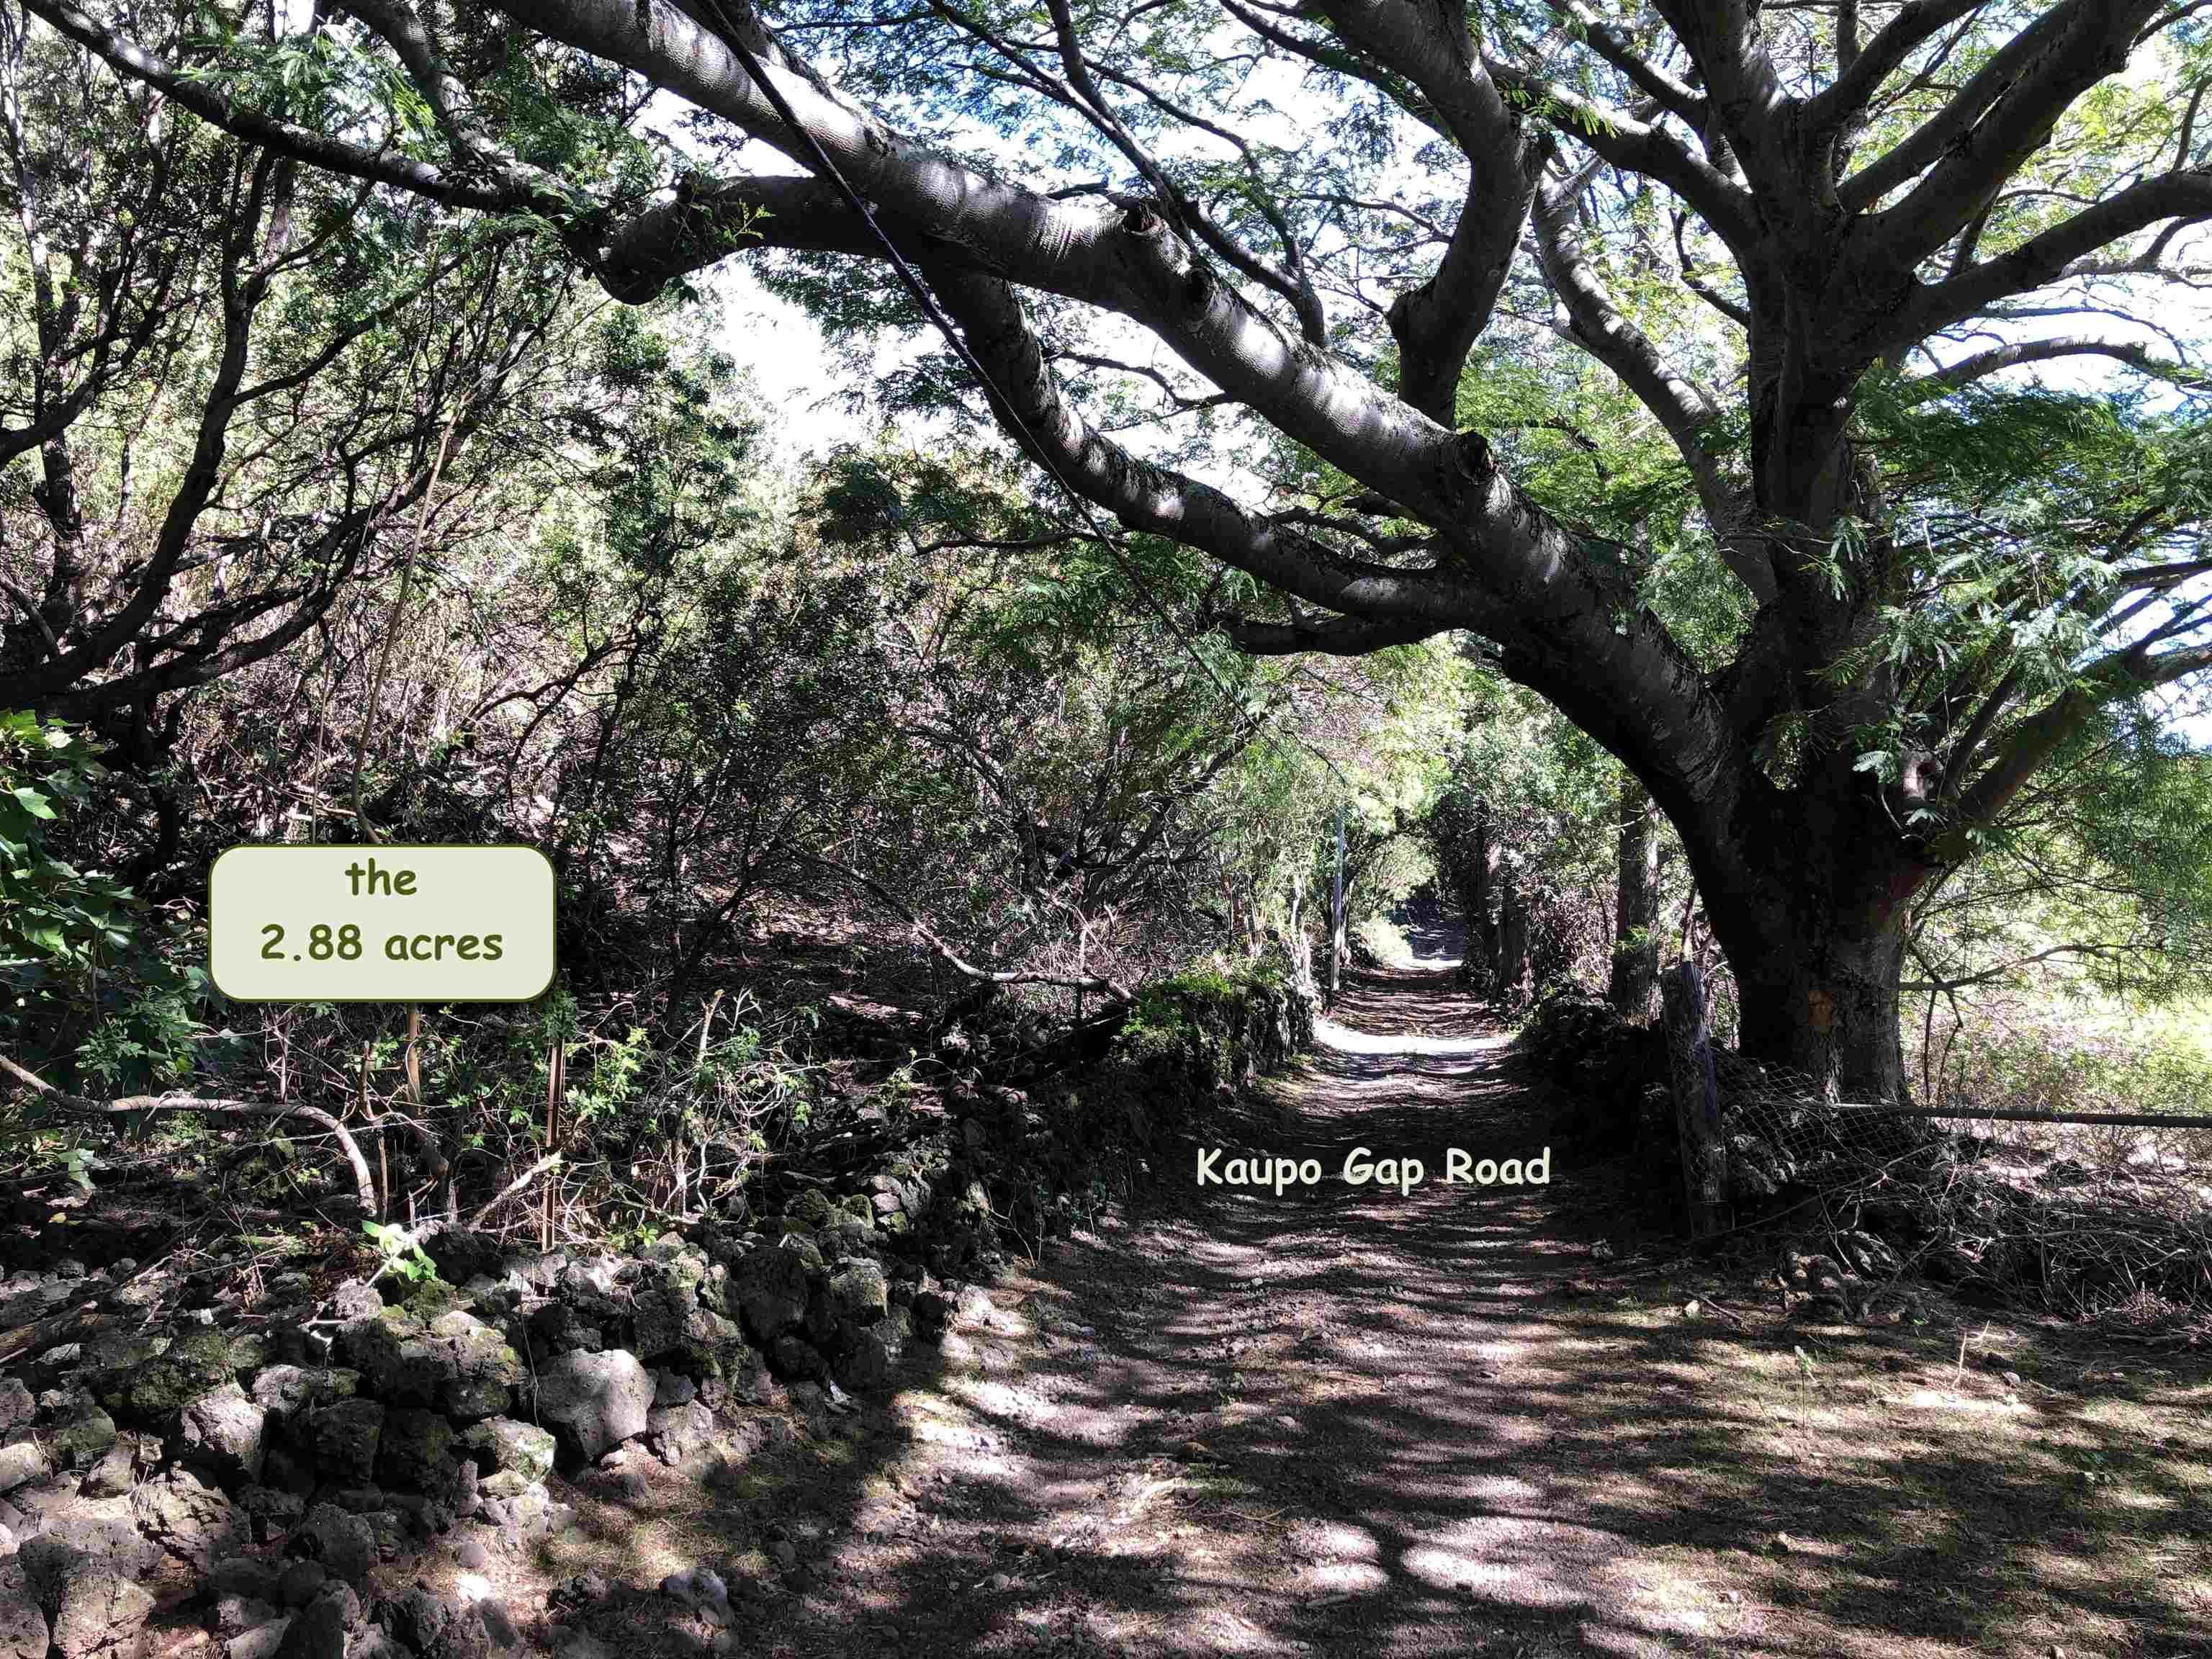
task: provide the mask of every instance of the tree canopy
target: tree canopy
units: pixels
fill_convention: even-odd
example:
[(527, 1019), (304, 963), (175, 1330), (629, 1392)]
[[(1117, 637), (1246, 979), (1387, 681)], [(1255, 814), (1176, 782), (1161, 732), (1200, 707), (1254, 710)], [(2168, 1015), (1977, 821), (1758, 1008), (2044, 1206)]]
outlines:
[[(2197, 7), (2139, 0), (1850, 0), (1765, 9), (1748, 0), (1664, 0), (1602, 14), (1577, 0), (1436, 7), (1419, 0), (860, 6), (845, 0), (532, 0), (471, 8), (362, 0), (310, 9), (26, 0), (48, 33), (10, 26), (11, 97), (85, 96), (126, 148), (214, 129), (234, 228), (203, 282), (234, 342), (279, 270), (350, 258), (366, 225), (422, 274), (387, 278), (393, 304), (433, 281), (512, 281), (513, 261), (561, 255), (619, 301), (642, 302), (742, 254), (839, 331), (946, 321), (962, 352), (888, 371), (887, 393), (991, 419), (1036, 465), (1036, 504), (1066, 533), (1192, 549), (1234, 576), (1201, 587), (1186, 612), (1252, 653), (1352, 653), (1456, 632), (1627, 766), (1674, 825), (1742, 991), (1747, 1046), (1838, 1087), (1898, 1092), (1897, 991), (1914, 897), (1972, 857), (2032, 778), (2121, 707), (2212, 668), (2192, 314), (2212, 185), (2197, 130), (2211, 50)], [(5, 702), (118, 697), (117, 653), (144, 640), (182, 554), (162, 539), (129, 595), (78, 602), (64, 574), (69, 519), (50, 440), (145, 353), (166, 307), (116, 304), (122, 262), (164, 257), (103, 173), (39, 161), (14, 140), (31, 210), (37, 370), (5, 441), (43, 454), (47, 587), (18, 596)], [(422, 489), (428, 438), (522, 358), (501, 332), (468, 343), (470, 368), (404, 410), (413, 462), (348, 484), (353, 506), (280, 556), (318, 572)], [(247, 380), (226, 355), (213, 368), (198, 457), (171, 520), (221, 471), (229, 410), (287, 377)], [(110, 76), (27, 92), (21, 67), (60, 39), (103, 61)], [(2132, 378), (2126, 396), (2041, 387), (2016, 373), (2082, 357)], [(258, 590), (312, 614), (314, 583), (295, 575)]]

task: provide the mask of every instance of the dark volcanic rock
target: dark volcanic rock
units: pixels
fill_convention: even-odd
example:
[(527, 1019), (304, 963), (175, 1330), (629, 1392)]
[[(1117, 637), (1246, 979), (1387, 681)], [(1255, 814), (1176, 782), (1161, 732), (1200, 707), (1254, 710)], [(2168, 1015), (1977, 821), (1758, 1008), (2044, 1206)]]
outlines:
[(574, 1455), (593, 1462), (610, 1448), (644, 1432), (656, 1389), (651, 1375), (631, 1352), (617, 1350), (598, 1355), (578, 1352), (561, 1356), (540, 1368), (536, 1386), (537, 1416)]

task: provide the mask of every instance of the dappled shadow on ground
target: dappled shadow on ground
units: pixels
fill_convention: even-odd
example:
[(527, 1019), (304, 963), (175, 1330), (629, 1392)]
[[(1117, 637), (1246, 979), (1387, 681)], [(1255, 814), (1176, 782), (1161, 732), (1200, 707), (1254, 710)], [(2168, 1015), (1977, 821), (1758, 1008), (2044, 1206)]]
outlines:
[[(1705, 1296), (1692, 1317), (1677, 1273), (1617, 1231), (1633, 1179), (1553, 1148), (1548, 1186), (1443, 1185), (1448, 1149), (1522, 1159), (1545, 1144), (1547, 1124), (1497, 1032), (1443, 978), (1400, 974), (1357, 981), (1336, 1013), (1356, 1033), (1223, 1128), (1219, 1145), (1320, 1161), (1328, 1178), (1278, 1194), (1196, 1187), (1194, 1161), (1154, 1170), (1132, 1214), (1066, 1245), (996, 1290), (991, 1318), (954, 1336), (873, 1426), (786, 1491), (823, 1529), (797, 1595), (741, 1615), (739, 1650), (770, 1653), (1727, 1654), (2205, 1653), (2208, 1623), (2206, 1366), (2101, 1353), (2055, 1335), (1985, 1328), (1938, 1312), (1923, 1327), (1808, 1328)], [(1334, 1178), (1350, 1147), (1422, 1161), (1432, 1178), (1407, 1194)], [(751, 1522), (741, 1497), (723, 1511), (732, 1541)]]
[(1398, 919), (1418, 968), (1431, 969), (1458, 967), (1465, 947), (1460, 924), (1432, 900), (1425, 903), (1408, 906)]

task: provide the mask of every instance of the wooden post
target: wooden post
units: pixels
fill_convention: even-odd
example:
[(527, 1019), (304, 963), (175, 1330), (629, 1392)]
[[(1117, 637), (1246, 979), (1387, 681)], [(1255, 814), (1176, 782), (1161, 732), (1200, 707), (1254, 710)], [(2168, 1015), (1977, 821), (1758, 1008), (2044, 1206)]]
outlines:
[[(424, 1115), (421, 1049), (422, 1023), (419, 1003), (408, 1005), (408, 1024), (404, 1060), (405, 1091), (410, 1114), (416, 1122), (428, 1124)], [(438, 1162), (439, 1194), (446, 1219), (450, 1224), (459, 1224), (458, 1199), (453, 1165), (459, 1150), (457, 1125), (450, 1121), (442, 1126), (443, 1133), (434, 1137)]]
[(1664, 977), (1662, 998), (1686, 1205), (1692, 1237), (1704, 1238), (1724, 1230), (1729, 1223), (1726, 1154), (1701, 975), (1694, 962), (1685, 959)]
[(1330, 918), (1330, 952), (1328, 979), (1328, 996), (1332, 1007), (1340, 993), (1340, 971), (1344, 940), (1344, 879), (1346, 856), (1346, 807), (1340, 799), (1336, 817), (1336, 852)]
[(362, 1044), (358, 1083), (358, 1097), (364, 1120), (375, 1127), (378, 1157), (378, 1202), (376, 1219), (383, 1221), (389, 1205), (391, 1187), (386, 1143), (388, 1137), (386, 1130), (380, 1122), (371, 1101), (371, 1077), (373, 1043), (365, 1040)]
[[(550, 1157), (559, 1154), (562, 1129), (562, 1108), (565, 1097), (565, 1047), (557, 1036), (550, 1042), (547, 1060), (546, 1154)], [(540, 1224), (540, 1249), (546, 1252), (551, 1251), (556, 1211), (558, 1182), (549, 1181), (543, 1195)], [(708, 1019), (712, 1018), (713, 1006), (709, 1005)], [(702, 1028), (702, 1055), (705, 1045)]]

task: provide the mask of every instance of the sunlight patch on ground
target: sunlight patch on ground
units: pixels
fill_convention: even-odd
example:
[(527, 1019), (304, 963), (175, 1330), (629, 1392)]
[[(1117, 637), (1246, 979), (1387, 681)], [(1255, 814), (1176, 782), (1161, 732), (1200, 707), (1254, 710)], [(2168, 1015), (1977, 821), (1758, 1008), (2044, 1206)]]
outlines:
[(1299, 1545), (1310, 1555), (1322, 1559), (1376, 1560), (1381, 1553), (1377, 1542), (1364, 1527), (1347, 1522), (1322, 1519), (1300, 1522), (1297, 1529)]
[(2011, 1417), (2029, 1414), (2032, 1409), (2015, 1399), (1971, 1398), (1947, 1390), (1921, 1388), (1905, 1397), (1903, 1403), (1915, 1408), (1950, 1411), (1970, 1414)]
[(1498, 1051), (1510, 1043), (1511, 1033), (1496, 1033), (1479, 1037), (1448, 1038), (1413, 1035), (1380, 1035), (1358, 1031), (1323, 1018), (1316, 1021), (1316, 1038), (1321, 1045), (1343, 1053), (1369, 1054), (1426, 1054), (1472, 1056)]
[(1495, 1600), (1510, 1600), (1518, 1571), (1504, 1565), (1475, 1559), (1462, 1553), (1437, 1547), (1422, 1546), (1407, 1551), (1404, 1559), (1407, 1573), (1437, 1589), (1479, 1593)]
[(1380, 1566), (1370, 1562), (1332, 1560), (1309, 1564), (1291, 1579), (1292, 1592), (1307, 1596), (1382, 1592), (1391, 1588), (1391, 1577)]

